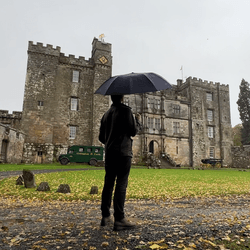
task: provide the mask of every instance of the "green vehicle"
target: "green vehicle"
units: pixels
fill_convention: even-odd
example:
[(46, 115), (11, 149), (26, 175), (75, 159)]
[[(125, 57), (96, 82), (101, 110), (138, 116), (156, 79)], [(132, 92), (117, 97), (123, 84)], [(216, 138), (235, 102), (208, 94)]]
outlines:
[(62, 165), (66, 165), (70, 162), (79, 163), (89, 163), (89, 165), (91, 165), (96, 166), (98, 161), (103, 161), (103, 147), (97, 146), (89, 146), (75, 145), (70, 147), (69, 146), (67, 154), (61, 154), (58, 159)]

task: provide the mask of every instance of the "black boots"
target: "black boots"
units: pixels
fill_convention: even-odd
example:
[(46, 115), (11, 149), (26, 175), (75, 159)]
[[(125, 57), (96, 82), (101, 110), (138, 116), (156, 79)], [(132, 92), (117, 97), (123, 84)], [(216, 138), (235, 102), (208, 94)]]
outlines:
[(123, 219), (119, 221), (115, 221), (113, 230), (116, 231), (127, 230), (135, 228), (136, 225), (135, 224), (130, 222), (124, 218), (125, 219)]

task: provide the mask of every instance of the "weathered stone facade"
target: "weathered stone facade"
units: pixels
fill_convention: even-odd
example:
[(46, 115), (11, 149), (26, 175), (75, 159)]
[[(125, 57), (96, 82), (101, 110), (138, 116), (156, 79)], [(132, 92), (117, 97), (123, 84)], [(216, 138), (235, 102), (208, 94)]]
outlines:
[(125, 103), (132, 107), (134, 113), (139, 112), (142, 117), (143, 129), (140, 134), (134, 140), (134, 155), (139, 158), (145, 151), (149, 151), (160, 157), (162, 155), (169, 155), (176, 165), (196, 166), (201, 164), (201, 159), (206, 158), (219, 158), (223, 159), (223, 165), (232, 165), (231, 148), (232, 144), (229, 93), (229, 86), (218, 83), (207, 82), (200, 79), (188, 77), (184, 84), (181, 80), (177, 80), (177, 85), (173, 85), (172, 89), (159, 92), (128, 96), (125, 96)]
[(25, 135), (22, 132), (7, 125), (3, 124), (0, 123), (0, 163), (21, 163), (22, 159), (23, 148)]
[(65, 153), (65, 149), (71, 145), (100, 145), (98, 138), (100, 119), (104, 112), (108, 109), (109, 101), (108, 97), (94, 95), (95, 90), (107, 79), (111, 76), (112, 65), (111, 44), (105, 43), (95, 38), (92, 44), (92, 56), (88, 61), (83, 57), (76, 58), (72, 55), (66, 56), (60, 52), (60, 47), (53, 48), (52, 45), (43, 46), (41, 43), (34, 44), (29, 41), (28, 54), (28, 60), (21, 128), (27, 136), (25, 141), (24, 154), (24, 160), (27, 162), (50, 162), (54, 159), (61, 153)]

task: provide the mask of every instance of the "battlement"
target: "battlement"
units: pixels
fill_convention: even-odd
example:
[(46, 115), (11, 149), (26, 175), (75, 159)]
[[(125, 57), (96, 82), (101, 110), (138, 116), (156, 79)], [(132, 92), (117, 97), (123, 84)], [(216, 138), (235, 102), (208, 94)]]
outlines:
[(60, 53), (59, 61), (62, 63), (71, 64), (75, 64), (81, 66), (89, 66), (87, 65), (91, 64), (91, 59), (87, 60), (83, 56), (79, 56), (79, 58), (76, 58), (75, 55), (68, 54), (70, 55), (66, 57), (64, 53)]
[(22, 115), (22, 112), (18, 111), (13, 111), (12, 114), (11, 113), (10, 115), (8, 110), (0, 110), (0, 116), (1, 118), (16, 119), (21, 119)]
[(190, 83), (188, 84), (200, 84), (202, 86), (212, 87), (216, 87), (219, 86), (219, 88), (225, 90), (229, 90), (229, 85), (227, 84), (220, 84), (219, 82), (215, 82), (211, 81), (203, 80), (200, 78), (199, 79), (196, 77), (191, 77), (191, 76), (186, 79), (186, 82), (182, 83), (182, 85)]
[(60, 50), (62, 49), (58, 46), (55, 48), (53, 48), (53, 46), (49, 44), (48, 44), (45, 46), (43, 46), (43, 43), (37, 42), (37, 44), (34, 44), (33, 41), (29, 41), (28, 50), (28, 52), (32, 52), (45, 54), (55, 56), (59, 56), (60, 54)]

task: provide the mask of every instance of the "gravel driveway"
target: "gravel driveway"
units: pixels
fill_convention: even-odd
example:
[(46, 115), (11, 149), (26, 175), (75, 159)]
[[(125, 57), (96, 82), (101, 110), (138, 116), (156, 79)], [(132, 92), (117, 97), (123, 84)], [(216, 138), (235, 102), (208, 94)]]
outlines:
[(237, 240), (242, 241), (250, 236), (250, 212), (249, 208), (250, 196), (234, 196), (230, 197), (218, 198), (185, 199), (160, 201), (148, 200), (131, 200), (127, 201), (125, 206), (127, 215), (129, 219), (137, 223), (137, 228), (129, 231), (113, 232), (112, 226), (104, 227), (100, 227), (100, 222), (101, 218), (99, 201), (52, 202), (48, 202), (20, 200), (15, 200), (8, 198), (0, 198), (0, 249), (78, 249), (89, 249), (91, 250), (108, 249), (112, 250), (131, 249), (225, 249), (222, 245), (218, 246), (216, 241), (222, 239), (229, 240), (233, 237)]

